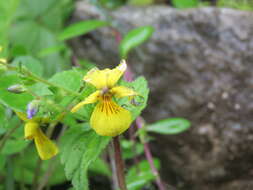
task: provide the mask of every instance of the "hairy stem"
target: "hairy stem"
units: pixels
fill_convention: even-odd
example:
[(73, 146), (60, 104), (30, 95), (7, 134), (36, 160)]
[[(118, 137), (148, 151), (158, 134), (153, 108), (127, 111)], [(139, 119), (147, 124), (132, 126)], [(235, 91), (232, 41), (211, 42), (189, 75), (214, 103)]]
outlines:
[(31, 78), (33, 80), (37, 82), (40, 82), (46, 84), (46, 85), (54, 87), (62, 90), (71, 95), (78, 96), (79, 98), (80, 94), (75, 92), (75, 91), (70, 90), (56, 84), (52, 83), (47, 80), (43, 79), (43, 78), (36, 75), (31, 72), (25, 68), (21, 68), (21, 69), (17, 67), (9, 65), (10, 64), (4, 63), (0, 63), (6, 66), (9, 70), (12, 70), (20, 73), (26, 75), (26, 76)]
[(115, 161), (117, 176), (119, 186), (120, 190), (127, 190), (125, 179), (124, 172), (124, 163), (122, 159), (121, 153), (121, 149), (119, 140), (119, 136), (117, 136), (113, 138), (113, 142), (114, 152)]

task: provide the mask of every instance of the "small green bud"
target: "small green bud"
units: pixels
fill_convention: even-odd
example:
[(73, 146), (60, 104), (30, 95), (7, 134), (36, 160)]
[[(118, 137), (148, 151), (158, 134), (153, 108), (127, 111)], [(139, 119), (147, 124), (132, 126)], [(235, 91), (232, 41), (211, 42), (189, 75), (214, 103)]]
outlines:
[(14, 84), (16, 85), (13, 85), (7, 88), (8, 91), (12, 93), (18, 94), (22, 93), (26, 91), (26, 88), (22, 85), (18, 84)]

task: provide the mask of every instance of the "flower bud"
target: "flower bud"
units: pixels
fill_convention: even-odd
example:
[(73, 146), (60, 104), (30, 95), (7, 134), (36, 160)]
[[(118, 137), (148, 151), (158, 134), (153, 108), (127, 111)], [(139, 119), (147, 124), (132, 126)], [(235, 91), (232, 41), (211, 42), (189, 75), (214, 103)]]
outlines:
[(16, 85), (13, 85), (7, 88), (7, 89), (9, 92), (18, 94), (22, 93), (26, 91), (26, 88), (22, 85), (18, 84), (14, 84)]
[(27, 107), (27, 118), (30, 119), (31, 119), (35, 116), (39, 109), (39, 102), (40, 104), (39, 100), (34, 100), (30, 102)]

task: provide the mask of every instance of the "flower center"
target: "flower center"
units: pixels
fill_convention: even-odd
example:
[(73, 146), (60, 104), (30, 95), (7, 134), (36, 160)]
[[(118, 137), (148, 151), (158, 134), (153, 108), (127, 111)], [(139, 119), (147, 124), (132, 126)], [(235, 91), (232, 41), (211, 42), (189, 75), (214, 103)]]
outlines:
[(108, 94), (108, 93), (110, 89), (107, 87), (105, 87), (101, 89), (101, 94), (102, 96), (106, 94)]
[(102, 100), (100, 104), (99, 103), (99, 108), (101, 112), (103, 112), (108, 116), (112, 114), (116, 114), (120, 111), (119, 107), (116, 103), (112, 101), (112, 94), (109, 92), (106, 93), (101, 96)]

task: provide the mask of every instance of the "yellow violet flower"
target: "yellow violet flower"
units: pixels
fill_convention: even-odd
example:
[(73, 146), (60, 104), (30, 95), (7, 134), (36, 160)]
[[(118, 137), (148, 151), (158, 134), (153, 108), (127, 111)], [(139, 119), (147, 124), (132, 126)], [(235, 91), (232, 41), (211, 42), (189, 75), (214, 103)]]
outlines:
[(116, 68), (112, 69), (108, 69), (100, 70), (96, 68), (91, 70), (84, 76), (83, 80), (86, 82), (91, 84), (97, 88), (97, 91), (91, 94), (83, 101), (78, 104), (72, 108), (71, 112), (75, 112), (81, 108), (84, 105), (98, 102), (94, 109), (90, 119), (90, 124), (92, 128), (96, 131), (96, 133), (102, 136), (116, 136), (122, 133), (129, 128), (132, 121), (131, 113), (127, 110), (121, 107), (114, 102), (112, 98), (114, 97), (118, 98), (129, 97), (133, 97), (137, 95), (137, 93), (131, 89), (123, 86), (116, 86), (116, 84), (125, 71), (127, 67), (125, 60), (122, 60), (120, 64)]
[[(39, 124), (41, 120), (41, 119), (36, 118), (30, 119), (27, 118), (25, 114), (20, 112), (16, 112), (19, 118), (25, 122), (24, 133), (24, 135), (25, 139), (32, 140), (34, 140), (36, 147), (37, 150), (39, 155), (42, 160), (47, 160), (51, 158), (56, 155), (59, 151), (57, 146), (44, 134), (40, 128)], [(43, 121), (46, 122), (48, 121)]]
[[(3, 62), (1, 63), (6, 63), (8, 61), (6, 59), (2, 58), (0, 58), (0, 63)], [(0, 46), (0, 52), (1, 52), (3, 48)]]

